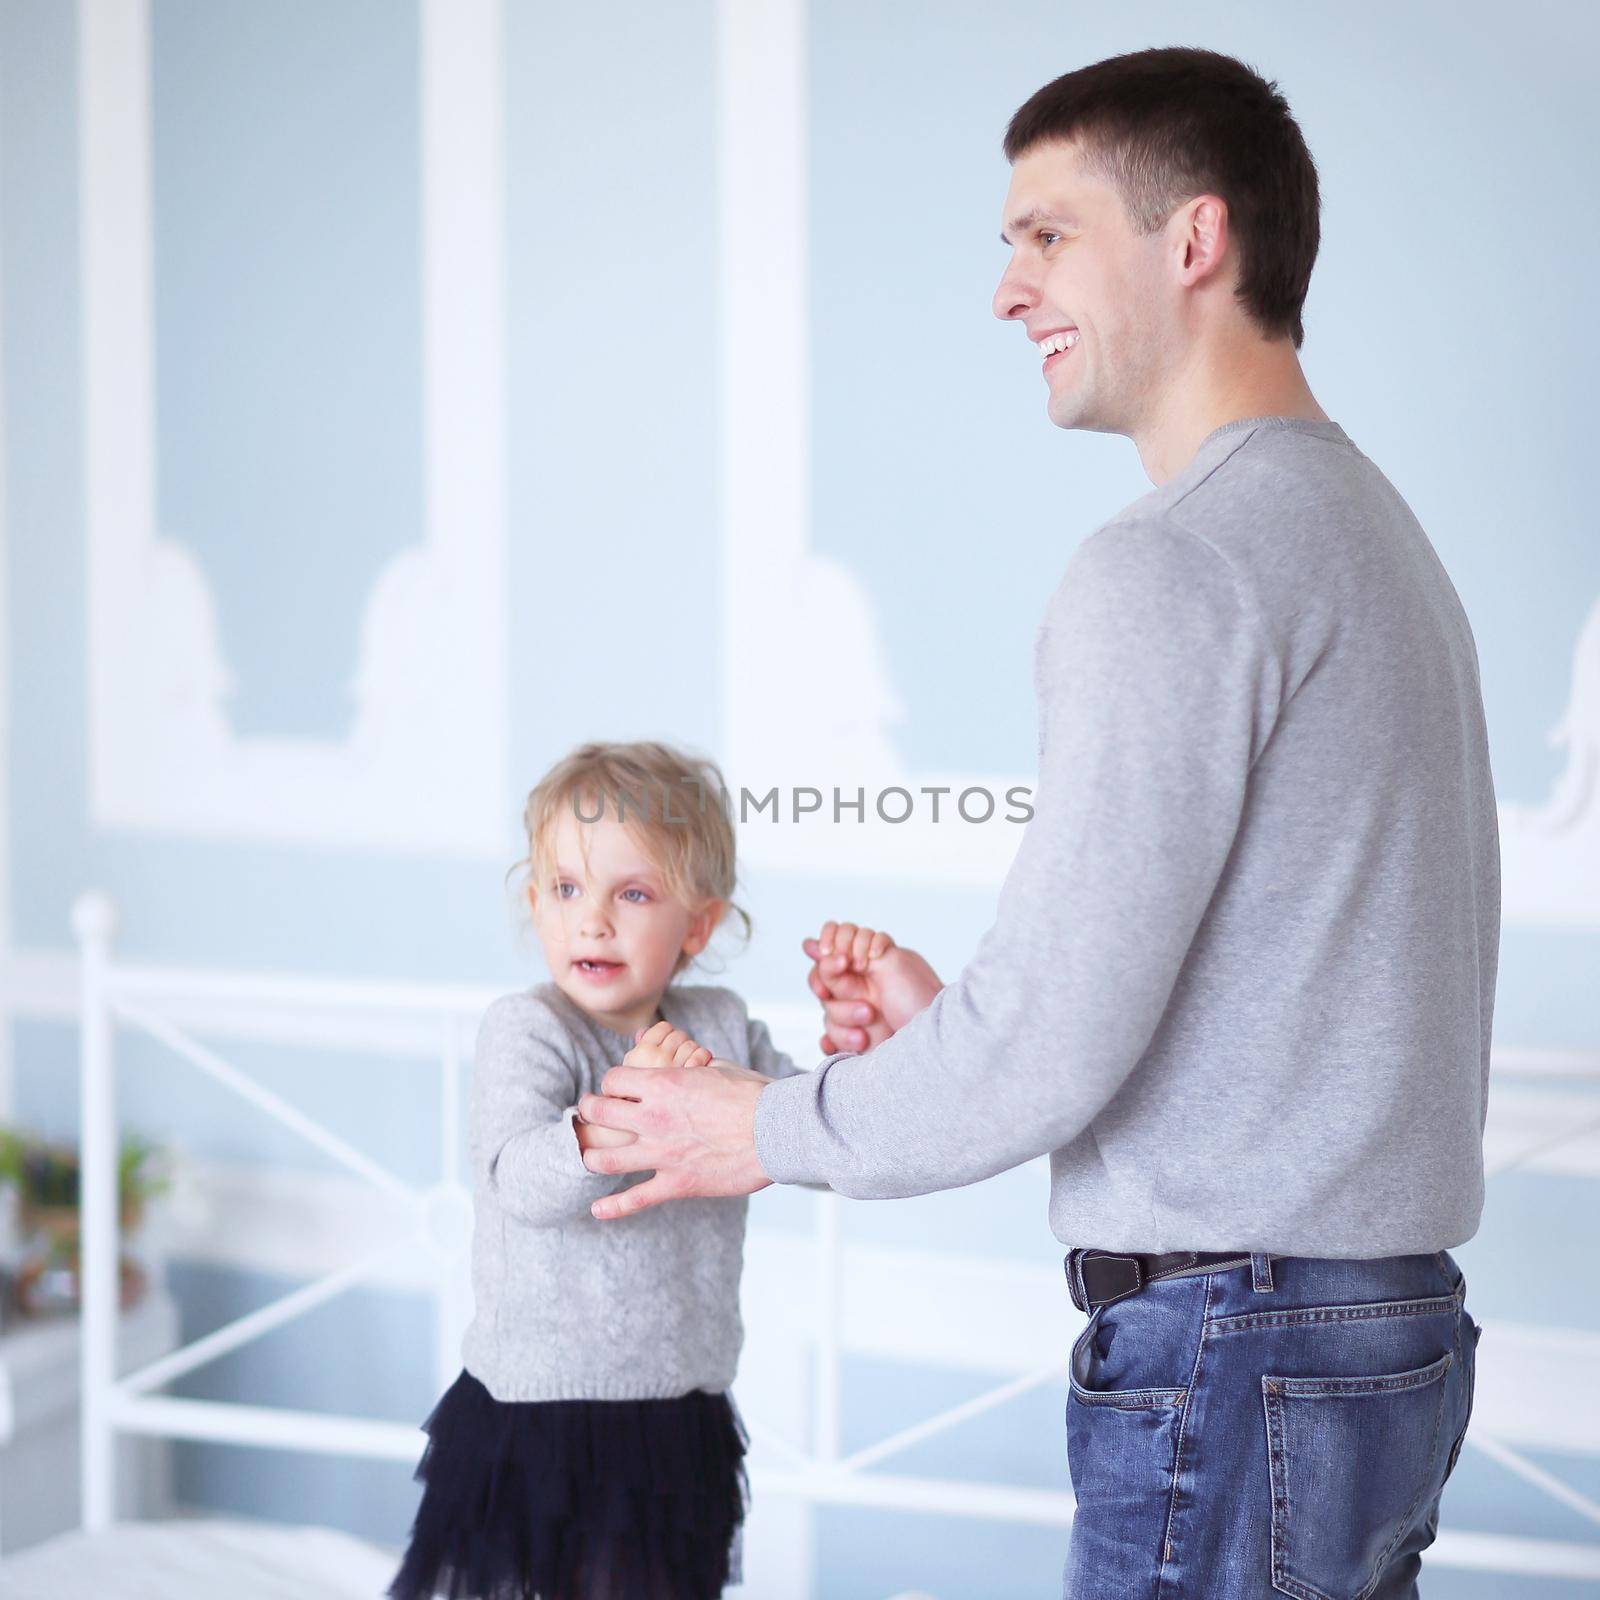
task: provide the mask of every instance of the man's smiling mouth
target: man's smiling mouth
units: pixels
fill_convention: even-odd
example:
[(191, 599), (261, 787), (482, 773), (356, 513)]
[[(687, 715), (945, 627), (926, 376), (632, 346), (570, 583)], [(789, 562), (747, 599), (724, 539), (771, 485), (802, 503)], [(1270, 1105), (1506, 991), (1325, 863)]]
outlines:
[(1058, 352), (1070, 351), (1079, 342), (1080, 332), (1074, 327), (1047, 336), (1037, 341), (1036, 346), (1045, 359)]
[(1069, 359), (1081, 336), (1077, 327), (1071, 327), (1048, 335), (1034, 342), (1043, 359), (1043, 373), (1048, 374)]

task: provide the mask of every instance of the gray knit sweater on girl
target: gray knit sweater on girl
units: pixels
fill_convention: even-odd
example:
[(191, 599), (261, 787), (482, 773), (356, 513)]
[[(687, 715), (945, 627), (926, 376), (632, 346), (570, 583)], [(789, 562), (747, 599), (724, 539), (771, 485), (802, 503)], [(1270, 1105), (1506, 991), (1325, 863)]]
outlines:
[[(598, 1024), (552, 981), (495, 1000), (479, 1025), (471, 1090), (470, 1138), (475, 1210), (472, 1256), (474, 1315), (463, 1340), (463, 1365), (499, 1400), (668, 1398), (732, 1385), (744, 1334), (738, 1299), (748, 1198), (688, 1199), (603, 1223), (589, 1213), (593, 1200), (648, 1178), (651, 1174), (597, 1175), (585, 1168), (572, 1123), (580, 1094), (599, 1091), (601, 1077), (631, 1048), (634, 1040)], [(778, 1079), (800, 1071), (733, 991), (717, 986), (670, 986), (661, 998), (661, 1015), (718, 1056)]]

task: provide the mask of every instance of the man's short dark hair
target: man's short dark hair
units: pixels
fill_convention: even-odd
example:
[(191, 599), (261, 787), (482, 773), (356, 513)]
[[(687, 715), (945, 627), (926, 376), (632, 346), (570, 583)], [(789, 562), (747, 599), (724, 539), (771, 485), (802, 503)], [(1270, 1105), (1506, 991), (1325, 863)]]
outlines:
[(1177, 207), (1202, 192), (1215, 194), (1227, 203), (1230, 236), (1238, 253), (1238, 301), (1268, 337), (1289, 336), (1297, 350), (1303, 342), (1302, 310), (1319, 244), (1319, 190), (1315, 164), (1285, 98), (1249, 66), (1230, 56), (1201, 48), (1167, 47), (1114, 56), (1061, 76), (1037, 91), (1012, 116), (1004, 138), (1004, 154), (1011, 164), (1043, 143), (1072, 140), (1082, 149), (1088, 168), (1117, 188), (1134, 229), (1145, 235), (1159, 230)]

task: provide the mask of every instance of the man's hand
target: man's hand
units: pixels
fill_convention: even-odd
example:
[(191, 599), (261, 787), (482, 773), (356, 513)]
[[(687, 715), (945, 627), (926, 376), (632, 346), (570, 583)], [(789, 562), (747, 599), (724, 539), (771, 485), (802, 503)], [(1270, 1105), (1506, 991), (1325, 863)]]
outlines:
[[(621, 1147), (586, 1149), (583, 1159), (590, 1172), (608, 1174), (653, 1170), (654, 1177), (593, 1202), (592, 1214), (603, 1220), (623, 1217), (670, 1199), (750, 1195), (771, 1183), (756, 1159), (754, 1140), (755, 1103), (770, 1080), (742, 1066), (706, 1055), (703, 1063), (691, 1052), (680, 1065), (676, 1059), (684, 1038), (671, 1050), (671, 1064), (640, 1064), (633, 1059), (642, 1047), (650, 1061), (657, 1060), (671, 1029), (660, 1022), (641, 1035), (623, 1063), (610, 1069), (601, 1081), (602, 1094), (585, 1094), (578, 1102), (579, 1115), (588, 1123), (636, 1136)], [(668, 1029), (647, 1046), (649, 1034)]]
[[(647, 1068), (708, 1064), (712, 1058), (710, 1050), (696, 1043), (665, 1021), (651, 1026), (624, 1057), (625, 1064)], [(605, 1127), (585, 1120), (580, 1110), (574, 1129), (580, 1150), (613, 1148), (634, 1143), (638, 1135), (630, 1131)]]
[(944, 985), (928, 963), (916, 952), (898, 947), (886, 932), (849, 923), (826, 922), (817, 938), (803, 940), (803, 949), (813, 962), (807, 983), (823, 1003), (827, 1028), (819, 1040), (823, 1052), (865, 1051), (888, 1038), (928, 1004)]

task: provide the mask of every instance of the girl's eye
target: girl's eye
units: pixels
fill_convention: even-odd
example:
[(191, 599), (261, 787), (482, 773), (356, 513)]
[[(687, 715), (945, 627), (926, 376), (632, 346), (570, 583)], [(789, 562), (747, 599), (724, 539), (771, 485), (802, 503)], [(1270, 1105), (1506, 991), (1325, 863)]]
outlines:
[(636, 904), (648, 903), (649, 897), (647, 892), (639, 888), (631, 887), (623, 892), (625, 897), (631, 895), (637, 895), (641, 898), (633, 902)]
[(557, 893), (559, 897), (564, 899), (571, 898), (566, 892), (570, 889), (576, 892), (576, 886), (569, 881), (563, 880), (557, 885)]

